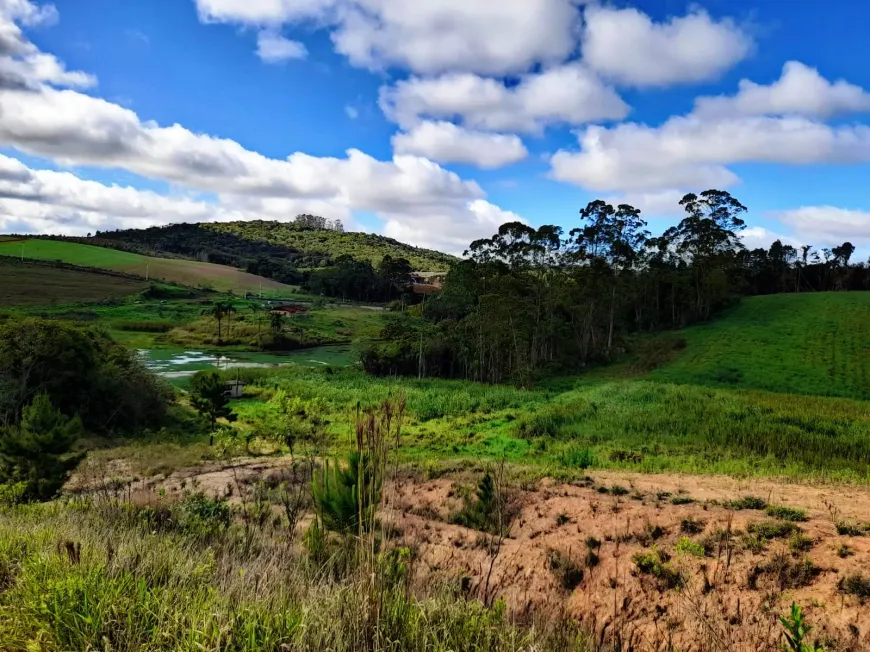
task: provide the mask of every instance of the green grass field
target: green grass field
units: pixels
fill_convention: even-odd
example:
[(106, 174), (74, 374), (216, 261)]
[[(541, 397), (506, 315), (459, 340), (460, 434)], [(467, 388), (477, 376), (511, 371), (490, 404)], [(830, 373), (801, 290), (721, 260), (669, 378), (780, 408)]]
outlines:
[(149, 257), (117, 250), (68, 242), (39, 239), (0, 241), (0, 256), (21, 257), (42, 260), (56, 260), (71, 264), (112, 270), (197, 287), (208, 287), (220, 291), (247, 292), (257, 292), (261, 290), (278, 291), (285, 293), (292, 293), (296, 288), (268, 279), (243, 272), (227, 266), (186, 260)]
[(146, 282), (137, 280), (93, 272), (54, 268), (42, 265), (18, 261), (10, 258), (0, 258), (0, 276), (2, 280), (0, 287), (0, 306), (36, 306), (48, 304), (64, 304), (100, 301), (113, 298), (119, 298), (141, 292), (149, 286)]
[(655, 380), (710, 386), (763, 389), (778, 392), (870, 399), (870, 292), (786, 294), (746, 298), (730, 313), (707, 324), (686, 329), (683, 333), (688, 346), (672, 362), (652, 372), (648, 378)]

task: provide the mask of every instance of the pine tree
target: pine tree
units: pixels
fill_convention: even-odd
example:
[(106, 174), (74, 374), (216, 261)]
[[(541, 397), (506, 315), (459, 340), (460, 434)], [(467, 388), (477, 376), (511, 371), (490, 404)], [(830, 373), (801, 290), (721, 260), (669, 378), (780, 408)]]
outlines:
[(20, 423), (0, 430), (0, 482), (25, 483), (24, 500), (46, 500), (54, 497), (83, 458), (84, 454), (70, 454), (71, 448), (84, 431), (79, 417), (68, 418), (55, 408), (46, 394), (39, 394), (23, 411)]
[(210, 428), (210, 439), (209, 446), (213, 445), (214, 436), (217, 420), (223, 418), (230, 422), (235, 421), (237, 417), (229, 406), (229, 398), (224, 384), (216, 372), (210, 373), (198, 373), (191, 379), (190, 400), (191, 406), (198, 411), (200, 415), (208, 419)]

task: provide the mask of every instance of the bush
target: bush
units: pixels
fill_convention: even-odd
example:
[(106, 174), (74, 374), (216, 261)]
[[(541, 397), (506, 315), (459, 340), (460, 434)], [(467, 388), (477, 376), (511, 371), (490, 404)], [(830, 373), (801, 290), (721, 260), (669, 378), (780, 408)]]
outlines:
[(681, 531), (687, 534), (698, 534), (702, 533), (706, 525), (704, 521), (689, 517), (681, 520), (680, 527)]
[(632, 559), (640, 573), (655, 577), (662, 589), (672, 589), (682, 587), (685, 583), (685, 579), (681, 573), (669, 565), (669, 556), (665, 553), (656, 549), (654, 549), (648, 552), (635, 554)]
[(564, 466), (572, 468), (585, 469), (589, 468), (595, 465), (595, 459), (592, 450), (588, 448), (573, 448), (560, 455), (559, 462)]
[(866, 527), (852, 521), (848, 521), (838, 520), (835, 525), (837, 533), (844, 536), (863, 536), (866, 531)]
[(767, 502), (762, 498), (751, 496), (746, 496), (726, 503), (726, 506), (737, 511), (744, 510), (764, 510), (767, 506)]
[(504, 500), (498, 494), (492, 474), (486, 473), (482, 478), (479, 483), (474, 496), (466, 499), (462, 509), (451, 515), (450, 522), (461, 526), (475, 529), (493, 534), (500, 534), (499, 528), (507, 528)]
[(77, 416), (71, 420), (56, 410), (46, 394), (40, 394), (24, 409), (20, 423), (16, 426), (8, 426), (0, 430), (0, 483), (8, 483), (13, 486), (5, 492), (19, 501), (32, 500), (47, 500), (54, 497), (83, 458), (85, 454), (71, 454), (70, 450), (83, 431), (81, 421)]
[(800, 528), (790, 521), (767, 520), (749, 524), (747, 531), (763, 540), (770, 540), (778, 538), (785, 538), (790, 536), (797, 532), (800, 532)]
[(806, 511), (801, 509), (778, 505), (771, 505), (766, 508), (765, 512), (770, 517), (793, 522), (803, 522), (808, 520)]
[(549, 568), (564, 589), (568, 591), (572, 591), (581, 584), (584, 578), (584, 571), (567, 556), (556, 550), (550, 549), (547, 556)]
[(7, 415), (7, 425), (18, 423), (24, 407), (39, 393), (46, 394), (55, 408), (66, 417), (79, 416), (85, 429), (92, 432), (135, 432), (160, 426), (173, 396), (172, 388), (147, 370), (135, 353), (115, 343), (102, 331), (61, 322), (32, 318), (8, 320), (0, 328), (0, 414)]
[(862, 574), (854, 573), (842, 578), (838, 582), (838, 590), (842, 593), (859, 598), (862, 602), (870, 597), (870, 578), (866, 578)]
[(676, 546), (676, 551), (679, 553), (685, 554), (697, 557), (704, 557), (706, 552), (704, 545), (691, 539), (688, 537), (682, 537), (678, 542)]

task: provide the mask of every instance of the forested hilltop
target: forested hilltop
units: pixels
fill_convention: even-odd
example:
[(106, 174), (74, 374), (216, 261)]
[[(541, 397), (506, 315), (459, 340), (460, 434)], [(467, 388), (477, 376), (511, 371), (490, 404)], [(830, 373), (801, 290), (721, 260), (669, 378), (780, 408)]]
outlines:
[[(615, 207), (597, 199), (580, 211), (581, 223), (565, 235), (560, 226), (546, 225), (536, 229), (518, 222), (504, 224), (492, 238), (473, 241), (464, 260), (451, 267), (442, 292), (386, 327), (385, 342), (364, 352), (363, 364), (370, 373), (455, 377), (494, 382), (512, 381), (524, 384), (546, 373), (575, 372), (590, 363), (612, 361), (626, 348), (629, 335), (682, 328), (693, 323), (706, 321), (744, 295), (870, 288), (870, 267), (850, 264), (855, 247), (848, 242), (830, 249), (796, 248), (776, 240), (769, 249), (746, 249), (740, 239), (746, 207), (725, 191), (707, 190), (698, 195), (688, 194), (679, 202), (687, 217), (657, 237), (650, 234), (639, 210), (626, 204)], [(681, 341), (675, 336), (654, 341), (648, 358), (666, 357)]]
[(446, 271), (456, 259), (444, 253), (412, 246), (380, 235), (345, 231), (340, 221), (331, 222), (319, 216), (299, 215), (294, 222), (262, 221), (247, 221), (220, 223), (175, 224), (151, 228), (97, 232), (93, 237), (77, 239), (81, 242), (149, 255), (181, 257), (232, 266), (285, 283), (298, 283), (302, 281), (304, 270), (331, 266), (338, 260), (349, 256), (356, 261), (377, 266), (385, 257), (408, 260), (413, 270), (421, 271)]

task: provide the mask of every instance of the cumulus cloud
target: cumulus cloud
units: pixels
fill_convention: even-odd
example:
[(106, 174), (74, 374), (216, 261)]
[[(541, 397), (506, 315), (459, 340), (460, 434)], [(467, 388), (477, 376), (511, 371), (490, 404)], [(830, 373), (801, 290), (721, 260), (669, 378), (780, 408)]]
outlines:
[(769, 215), (791, 229), (802, 244), (813, 244), (818, 247), (839, 245), (848, 240), (856, 245), (870, 245), (870, 211), (844, 208), (826, 205), (820, 206), (807, 206), (774, 212)]
[[(0, 145), (67, 164), (122, 169), (144, 177), (167, 181), (187, 189), (217, 194), (217, 202), (172, 198), (154, 193), (84, 181), (69, 173), (30, 170), (14, 159), (5, 158), (0, 167), (0, 181), (5, 185), (3, 221), (29, 219), (46, 231), (52, 223), (66, 229), (90, 230), (111, 217), (114, 226), (170, 221), (291, 217), (304, 210), (347, 219), (355, 210), (376, 213), (395, 231), (407, 223), (420, 244), (434, 244), (444, 237), (422, 227), (430, 222), (438, 229), (462, 234), (484, 226), (488, 236), (491, 225), (480, 217), (480, 203), (486, 195), (477, 183), (465, 180), (428, 159), (408, 154), (398, 154), (388, 161), (380, 161), (358, 150), (349, 149), (344, 157), (315, 157), (297, 151), (284, 159), (274, 159), (244, 148), (233, 140), (195, 133), (180, 125), (163, 126), (140, 119), (134, 111), (97, 97), (54, 86), (59, 82), (33, 66), (19, 70), (27, 88), (0, 86)], [(0, 33), (13, 33), (7, 26), (13, 21), (0, 3)], [(43, 55), (24, 39), (26, 53)], [(487, 216), (499, 215), (494, 206)], [(26, 15), (18, 0), (18, 14)]]
[(485, 169), (497, 168), (517, 162), (525, 158), (528, 153), (520, 138), (514, 135), (484, 133), (468, 130), (448, 122), (432, 122), (426, 121), (416, 126), (408, 132), (396, 134), (392, 139), (394, 151), (400, 154), (414, 154), (444, 163), (456, 162), (472, 164)]
[(716, 21), (701, 9), (695, 9), (685, 16), (671, 18), (663, 23), (654, 23), (650, 17), (634, 8), (617, 9), (590, 4), (584, 12), (585, 22), (582, 39), (583, 61), (592, 68), (608, 78), (619, 83), (636, 86), (663, 86), (678, 83), (698, 82), (715, 78), (747, 56), (753, 48), (753, 41), (746, 31), (728, 19)]
[(306, 58), (308, 54), (307, 48), (301, 42), (288, 39), (277, 33), (267, 30), (259, 32), (257, 39), (257, 56), (263, 61), (267, 63), (280, 63), (289, 60)]
[(580, 18), (576, 0), (429, 0), (423, 2), (409, 2), (405, 0), (195, 0), (203, 21), (216, 21), (258, 26), (300, 22), (329, 27), (336, 51), (347, 56), (353, 65), (374, 69), (396, 66), (405, 67), (419, 73), (432, 74), (458, 70), (489, 74), (502, 74), (525, 71), (535, 63), (553, 63), (563, 61), (575, 50)]
[(797, 115), (812, 118), (827, 119), (840, 114), (870, 111), (870, 95), (860, 87), (844, 80), (828, 81), (815, 69), (797, 61), (789, 61), (784, 64), (781, 77), (770, 85), (761, 85), (746, 79), (740, 81), (738, 94), (731, 96), (703, 97), (696, 99), (694, 113), (699, 116), (711, 118), (731, 117), (742, 115)]
[(549, 124), (579, 124), (601, 120), (616, 120), (624, 118), (630, 110), (618, 94), (580, 64), (566, 64), (535, 74), (523, 75), (516, 86), (508, 88), (500, 81), (468, 73), (455, 73), (433, 78), (412, 77), (380, 90), (380, 106), (388, 117), (406, 128), (414, 125), (422, 118), (458, 119), (469, 128), (503, 131), (538, 132)]
[(726, 166), (747, 161), (788, 164), (855, 163), (870, 161), (870, 127), (860, 125), (835, 127), (798, 117), (749, 117), (710, 121), (691, 115), (671, 118), (658, 128), (632, 123), (621, 124), (609, 129), (597, 126), (587, 128), (579, 134), (580, 152), (560, 150), (551, 159), (552, 177), (594, 190), (631, 192), (681, 188), (722, 187), (734, 184), (738, 177)]

